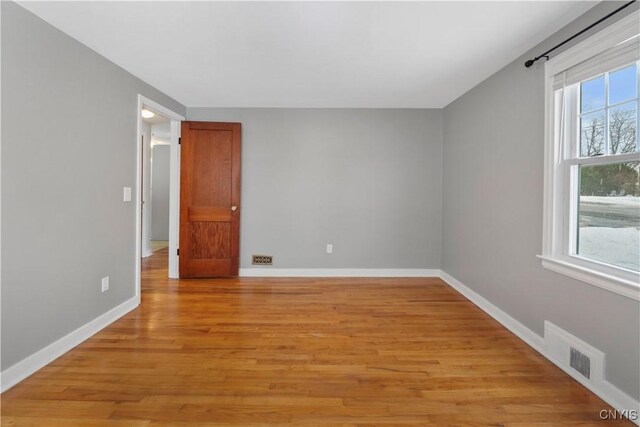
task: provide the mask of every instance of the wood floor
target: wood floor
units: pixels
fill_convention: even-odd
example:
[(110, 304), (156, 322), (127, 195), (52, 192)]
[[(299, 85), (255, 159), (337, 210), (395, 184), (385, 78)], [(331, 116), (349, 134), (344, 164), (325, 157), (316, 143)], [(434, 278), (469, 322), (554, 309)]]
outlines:
[(181, 427), (278, 425), (311, 426), (541, 426), (632, 425), (621, 421), (599, 421), (599, 410), (610, 408), (439, 279), (274, 279), (166, 280), (166, 250), (144, 260), (142, 306), (2, 395), (2, 426), (72, 427), (79, 426)]

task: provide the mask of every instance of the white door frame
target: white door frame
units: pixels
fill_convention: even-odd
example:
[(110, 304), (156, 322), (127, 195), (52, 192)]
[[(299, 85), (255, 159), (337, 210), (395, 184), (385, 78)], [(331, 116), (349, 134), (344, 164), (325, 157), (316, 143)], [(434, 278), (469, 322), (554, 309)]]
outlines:
[(141, 112), (145, 105), (170, 119), (170, 196), (169, 219), (169, 261), (168, 270), (170, 278), (179, 278), (177, 249), (179, 242), (180, 170), (179, 143), (181, 124), (185, 117), (158, 103), (138, 93), (137, 106), (137, 126), (136, 145), (137, 149), (136, 196), (136, 258), (135, 262), (136, 268), (136, 296), (140, 297), (141, 287), (141, 235), (142, 211), (141, 207), (142, 195), (142, 144), (141, 137), (142, 121)]

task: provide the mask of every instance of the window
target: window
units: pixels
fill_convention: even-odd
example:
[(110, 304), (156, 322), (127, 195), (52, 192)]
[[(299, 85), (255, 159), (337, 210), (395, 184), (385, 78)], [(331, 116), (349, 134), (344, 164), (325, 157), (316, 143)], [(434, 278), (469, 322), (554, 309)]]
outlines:
[[(634, 63), (620, 69), (611, 71), (568, 88), (569, 91), (578, 91), (579, 103), (577, 118), (579, 122), (579, 132), (572, 174), (577, 183), (577, 197), (570, 202), (576, 205), (575, 238), (574, 254), (587, 259), (634, 271), (640, 271), (640, 182), (639, 177), (640, 161), (624, 154), (637, 153), (638, 92), (638, 64)], [(624, 157), (632, 161), (619, 161)]]
[(545, 267), (635, 299), (640, 301), (640, 143), (638, 138), (640, 73), (640, 38), (638, 34), (639, 18), (634, 13), (548, 62), (545, 67), (547, 83), (547, 126), (545, 172), (545, 216), (542, 261)]

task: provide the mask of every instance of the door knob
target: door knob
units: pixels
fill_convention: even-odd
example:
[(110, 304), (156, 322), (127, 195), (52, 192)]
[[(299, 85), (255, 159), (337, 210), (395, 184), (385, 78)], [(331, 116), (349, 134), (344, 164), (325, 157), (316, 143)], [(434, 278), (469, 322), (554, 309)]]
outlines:
[(231, 206), (231, 210), (234, 211), (238, 210), (237, 209), (237, 207), (238, 206), (235, 205)]

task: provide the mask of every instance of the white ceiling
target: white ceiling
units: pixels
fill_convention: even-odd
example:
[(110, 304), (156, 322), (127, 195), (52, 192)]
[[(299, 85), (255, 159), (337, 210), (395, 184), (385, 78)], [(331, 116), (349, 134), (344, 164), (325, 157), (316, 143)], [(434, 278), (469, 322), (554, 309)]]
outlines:
[(21, 5), (145, 81), (189, 107), (380, 107), (439, 108), (443, 107), (593, 6), (595, 2), (558, 1), (462, 2), (106, 2), (21, 2)]

